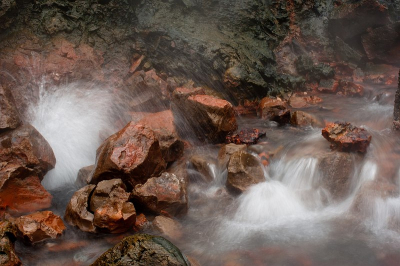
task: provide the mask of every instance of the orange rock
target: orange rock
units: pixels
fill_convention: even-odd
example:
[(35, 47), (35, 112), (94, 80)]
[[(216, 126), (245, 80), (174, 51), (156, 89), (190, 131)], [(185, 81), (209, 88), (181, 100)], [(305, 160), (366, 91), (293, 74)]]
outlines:
[(273, 99), (275, 98), (273, 98), (266, 97), (261, 100), (258, 108), (261, 118), (266, 119), (277, 122), (280, 124), (285, 124), (289, 122), (290, 118), (290, 111), (288, 108), (286, 103), (279, 98)]

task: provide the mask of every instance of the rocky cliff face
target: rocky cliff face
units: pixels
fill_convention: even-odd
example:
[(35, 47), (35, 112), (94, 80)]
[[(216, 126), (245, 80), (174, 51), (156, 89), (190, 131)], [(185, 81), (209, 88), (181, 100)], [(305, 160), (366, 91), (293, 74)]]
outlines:
[[(125, 82), (137, 71), (155, 69), (160, 76), (174, 86), (193, 80), (196, 85), (205, 85), (225, 94), (230, 100), (237, 101), (246, 98), (263, 97), (268, 94), (278, 94), (286, 91), (313, 88), (322, 80), (331, 78), (331, 73), (351, 79), (360, 79), (375, 82), (387, 82), (389, 78), (370, 78), (369, 72), (377, 71), (375, 66), (385, 64), (390, 67), (385, 72), (389, 77), (394, 70), (389, 66), (400, 66), (400, 28), (396, 22), (399, 18), (400, 1), (378, 1), (374, 0), (352, 1), (333, 1), (311, 0), (304, 1), (260, 0), (233, 1), (227, 0), (170, 0), (166, 1), (146, 0), (100, 0), (50, 1), (2, 0), (0, 6), (0, 74), (3, 79), (19, 88), (14, 93), (23, 108), (23, 100), (34, 94), (38, 82), (44, 75), (52, 82), (59, 82), (84, 79), (110, 83), (115, 87), (122, 88), (131, 86)], [(308, 58), (298, 63), (299, 56)], [(382, 55), (382, 49), (389, 52)]]

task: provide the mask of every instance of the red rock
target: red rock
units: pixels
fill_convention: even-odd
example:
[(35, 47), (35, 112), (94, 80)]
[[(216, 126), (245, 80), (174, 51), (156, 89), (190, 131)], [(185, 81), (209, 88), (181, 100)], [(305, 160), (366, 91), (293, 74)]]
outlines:
[(97, 227), (98, 230), (113, 233), (121, 233), (130, 230), (135, 223), (136, 217), (136, 211), (133, 204), (127, 200), (129, 200), (130, 193), (126, 192), (126, 187), (120, 179), (114, 179), (112, 180), (107, 180), (99, 182), (94, 190), (90, 200), (90, 209), (94, 214), (93, 224)]
[(31, 212), (47, 208), (51, 206), (52, 197), (51, 194), (46, 191), (41, 184), (39, 178), (36, 176), (29, 176), (24, 178), (12, 177), (6, 180), (0, 190), (0, 205), (2, 209), (6, 209), (6, 211), (16, 215), (19, 214)]
[(218, 156), (218, 160), (220, 165), (222, 166), (226, 165), (226, 164), (231, 156), (233, 154), (238, 151), (244, 151), (247, 149), (247, 145), (237, 145), (232, 143), (230, 144), (223, 145), (219, 151)]
[(321, 156), (319, 161), (318, 168), (322, 175), (322, 183), (324, 187), (329, 191), (334, 199), (343, 199), (344, 195), (345, 197), (349, 191), (351, 179), (355, 169), (355, 163), (352, 157), (349, 153), (339, 152), (329, 152)]
[(0, 132), (2, 132), (9, 129), (14, 129), (18, 127), (20, 125), (21, 121), (19, 117), (18, 111), (15, 105), (14, 99), (9, 88), (1, 84), (0, 85)]
[(154, 229), (165, 235), (168, 239), (179, 240), (182, 236), (182, 227), (180, 223), (175, 220), (174, 219), (163, 216), (158, 216), (156, 217), (155, 217), (152, 224)]
[(137, 123), (142, 124), (150, 128), (154, 131), (156, 137), (159, 141), (160, 148), (164, 159), (166, 163), (172, 162), (178, 159), (183, 155), (184, 145), (183, 141), (179, 137), (175, 127), (174, 118), (172, 111), (166, 109), (166, 111), (150, 114), (146, 116)]
[(130, 122), (123, 129), (111, 136), (98, 148), (95, 168), (91, 178), (90, 183), (95, 184), (103, 180), (121, 178), (126, 184), (130, 184), (132, 187), (137, 184), (144, 184), (149, 177), (159, 175), (165, 168), (165, 162), (162, 157), (159, 143), (153, 131), (147, 127), (143, 125)]
[(241, 105), (235, 106), (234, 108), (236, 115), (255, 115), (257, 114), (257, 110), (259, 103), (258, 101), (253, 101), (245, 100), (243, 104)]
[(338, 122), (333, 123), (328, 123), (324, 129), (322, 129), (322, 134), (331, 144), (331, 149), (348, 152), (356, 152), (365, 153), (371, 141), (371, 137), (366, 130), (362, 128), (358, 128), (348, 123)]
[(350, 81), (346, 81), (343, 80), (339, 81), (339, 85), (338, 94), (340, 94), (346, 96), (353, 96), (362, 97), (364, 94), (364, 88), (362, 85), (354, 83)]
[(290, 118), (290, 111), (287, 107), (287, 104), (279, 98), (274, 99), (272, 98), (266, 97), (261, 100), (258, 108), (261, 118), (266, 119), (277, 122), (280, 124), (285, 124), (289, 122)]
[(76, 226), (81, 230), (87, 232), (96, 232), (96, 228), (93, 224), (94, 215), (89, 210), (89, 197), (92, 192), (96, 186), (94, 185), (88, 185), (75, 192), (70, 201), (66, 209), (64, 218), (67, 223), (71, 225)]
[(314, 96), (305, 96), (297, 95), (293, 97), (290, 97), (289, 101), (289, 105), (293, 108), (303, 108), (308, 107), (311, 103), (312, 105), (320, 103), (323, 101), (320, 97)]
[(263, 131), (259, 131), (261, 130), (254, 128), (252, 129), (244, 129), (239, 131), (239, 133), (228, 134), (225, 139), (225, 143), (230, 144), (228, 143), (241, 144), (255, 144), (259, 141), (257, 140), (267, 134)]
[(164, 173), (159, 177), (155, 177), (148, 179), (146, 183), (142, 185), (136, 185), (132, 195), (135, 205), (139, 208), (159, 214), (161, 211), (165, 211), (174, 216), (186, 213), (188, 209), (187, 184), (185, 177), (171, 173)]
[(296, 112), (292, 112), (290, 122), (292, 125), (297, 126), (303, 127), (306, 126), (313, 126), (322, 127), (322, 123), (314, 116), (305, 112), (301, 111), (294, 111)]
[(75, 184), (81, 187), (82, 187), (88, 184), (88, 180), (90, 179), (90, 176), (92, 172), (94, 169), (94, 165), (89, 165), (91, 166), (82, 167), (78, 172), (77, 178), (75, 182)]
[(230, 158), (228, 165), (228, 175), (226, 183), (227, 188), (234, 193), (241, 193), (247, 190), (251, 186), (258, 183), (265, 181), (264, 172), (262, 167), (258, 159), (249, 153), (242, 151), (236, 151)]
[(32, 244), (42, 241), (46, 239), (54, 239), (62, 235), (62, 234), (66, 228), (61, 218), (50, 211), (45, 211), (41, 212), (38, 212), (20, 217), (14, 221), (19, 231), (19, 237), (25, 241)]
[(141, 231), (145, 228), (146, 228), (149, 222), (148, 221), (146, 217), (142, 212), (141, 214), (137, 215), (135, 223), (134, 228), (133, 228), (136, 232)]
[(191, 124), (200, 129), (201, 133), (208, 139), (215, 142), (223, 141), (227, 134), (237, 129), (237, 125), (233, 106), (228, 101), (216, 98), (206, 95), (196, 95), (192, 96), (189, 96), (186, 105), (187, 111), (186, 115), (191, 116), (190, 118)]
[(0, 221), (0, 251), (1, 249), (0, 256), (0, 265), (11, 266), (18, 266), (22, 265), (21, 261), (20, 260), (16, 254), (14, 247), (14, 243), (16, 239), (17, 233), (17, 231), (15, 225), (10, 222), (6, 220), (2, 221)]
[(337, 93), (339, 87), (339, 83), (338, 81), (333, 79), (328, 79), (330, 80), (321, 80), (318, 87), (318, 91), (325, 93)]

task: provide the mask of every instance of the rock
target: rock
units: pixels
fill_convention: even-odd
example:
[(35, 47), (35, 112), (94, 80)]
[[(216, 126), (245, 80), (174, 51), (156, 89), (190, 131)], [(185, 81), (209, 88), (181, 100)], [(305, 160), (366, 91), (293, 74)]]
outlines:
[(299, 74), (305, 75), (307, 80), (310, 81), (318, 81), (322, 79), (326, 79), (333, 78), (335, 74), (335, 72), (329, 65), (322, 63), (317, 64), (313, 62), (312, 58), (311, 57), (302, 55), (303, 56), (299, 56), (295, 62), (295, 66)]
[(322, 179), (323, 185), (331, 194), (334, 199), (343, 199), (344, 195), (345, 197), (349, 191), (351, 179), (355, 169), (355, 163), (353, 158), (351, 154), (342, 152), (329, 152), (321, 156), (319, 161), (318, 168), (322, 175)]
[(18, 266), (22, 265), (22, 264), (15, 252), (14, 245), (15, 239), (16, 241), (17, 231), (15, 225), (10, 222), (6, 220), (2, 220), (4, 221), (0, 221), (0, 265), (11, 266)]
[(295, 126), (301, 126), (299, 127), (309, 126), (322, 127), (322, 123), (314, 116), (308, 113), (301, 111), (294, 111), (296, 112), (292, 112), (291, 116), (290, 123)]
[(98, 230), (113, 233), (121, 233), (132, 229), (136, 219), (136, 211), (134, 205), (129, 201), (130, 193), (126, 192), (126, 187), (121, 179), (113, 179), (99, 182), (94, 190), (90, 199), (90, 209), (94, 214), (93, 224)]
[(318, 91), (319, 91), (323, 93), (337, 93), (339, 86), (339, 82), (336, 80), (332, 79), (324, 80), (326, 79), (322, 80), (321, 80), (318, 87)]
[(239, 133), (229, 134), (226, 136), (225, 143), (245, 144), (249, 145), (252, 144), (256, 144), (260, 138), (266, 135), (267, 134), (263, 131), (259, 131), (261, 130), (255, 128), (251, 129), (244, 129), (239, 131)]
[(393, 120), (394, 118), (393, 125), (393, 129), (398, 130), (400, 130), (400, 71), (399, 73), (399, 78), (398, 85), (395, 96), (394, 105)]
[(161, 152), (165, 162), (169, 163), (174, 161), (178, 159), (183, 155), (184, 145), (183, 141), (179, 137), (175, 127), (174, 118), (173, 113), (169, 110), (165, 111), (147, 115), (141, 120), (138, 123), (150, 128), (154, 131), (156, 137), (159, 141)]
[(211, 171), (210, 166), (211, 158), (204, 156), (196, 154), (196, 155), (191, 156), (190, 160), (189, 160), (194, 169), (195, 170), (201, 174), (206, 182), (212, 182), (214, 178), (212, 174), (209, 172)]
[(340, 151), (365, 153), (371, 141), (371, 136), (365, 129), (356, 127), (349, 123), (339, 122), (333, 123), (328, 123), (324, 129), (322, 129), (322, 134), (324, 138), (331, 142), (331, 149)]
[(338, 94), (340, 94), (346, 96), (351, 96), (362, 97), (364, 94), (364, 88), (362, 85), (354, 83), (350, 81), (341, 80), (339, 83)]
[(40, 179), (36, 176), (28, 176), (24, 178), (16, 178), (14, 177), (9, 179), (5, 182), (0, 190), (0, 204), (2, 208), (6, 209), (6, 211), (14, 215), (26, 213), (48, 208), (51, 206), (52, 199), (52, 195), (44, 189), (44, 188), (41, 184)]
[(142, 212), (141, 214), (137, 215), (136, 218), (135, 224), (133, 228), (135, 232), (141, 231), (147, 227), (149, 223), (146, 217)]
[(219, 151), (218, 156), (218, 160), (220, 165), (222, 166), (226, 165), (232, 154), (233, 154), (238, 151), (244, 151), (247, 149), (247, 145), (243, 144), (241, 145), (237, 145), (232, 143), (230, 144), (223, 145)]
[(160, 265), (171, 266), (189, 266), (190, 264), (185, 256), (181, 253), (179, 249), (170, 242), (162, 237), (158, 236), (153, 236), (145, 234), (137, 234), (125, 238), (118, 244), (101, 255), (91, 266), (98, 266), (119, 265), (123, 266), (134, 265), (141, 265), (156, 266)]
[(366, 54), (369, 60), (376, 60), (383, 61), (389, 64), (398, 64), (400, 57), (400, 21), (395, 23), (386, 25), (381, 27), (375, 28), (369, 28), (366, 33), (362, 36), (361, 41)]
[(151, 129), (143, 125), (130, 122), (121, 130), (108, 138), (97, 150), (96, 163), (90, 183), (95, 184), (103, 180), (121, 178), (127, 184), (133, 187), (137, 184), (144, 184), (149, 177), (159, 175), (165, 168), (165, 162), (162, 157), (159, 142)]
[(274, 99), (272, 98), (266, 97), (261, 100), (258, 108), (259, 112), (260, 115), (262, 119), (266, 119), (277, 122), (280, 124), (285, 124), (289, 122), (290, 120), (290, 111), (287, 107), (287, 104), (279, 98)]
[(168, 217), (162, 216), (158, 216), (156, 217), (155, 217), (152, 224), (153, 224), (153, 228), (163, 234), (170, 239), (177, 240), (181, 238), (182, 236), (182, 227), (180, 223), (173, 219)]
[(79, 186), (80, 187), (82, 187), (88, 184), (88, 180), (90, 179), (91, 174), (95, 167), (95, 165), (89, 165), (91, 166), (82, 167), (78, 172), (77, 178), (75, 182), (75, 184)]
[(180, 100), (181, 101), (187, 100), (190, 96), (201, 95), (205, 95), (205, 91), (204, 88), (200, 87), (195, 88), (179, 87), (178, 86), (173, 92), (172, 96), (173, 100), (179, 104)]
[(208, 139), (214, 142), (222, 142), (227, 134), (237, 129), (237, 125), (233, 106), (228, 101), (216, 98), (206, 95), (195, 95), (193, 96), (189, 96), (185, 107), (187, 111), (185, 115), (188, 116), (190, 123), (197, 131), (200, 137), (204, 136)]
[(18, 127), (21, 123), (21, 120), (20, 120), (18, 111), (15, 105), (14, 99), (12, 95), (10, 90), (7, 87), (0, 84), (0, 132), (3, 132), (10, 129), (14, 129)]
[(75, 192), (70, 201), (66, 209), (64, 218), (67, 223), (71, 225), (76, 226), (81, 230), (87, 232), (95, 232), (96, 229), (93, 223), (94, 218), (94, 214), (89, 211), (89, 199), (90, 195), (96, 186), (94, 185), (88, 185)]
[(50, 211), (44, 211), (42, 212), (38, 212), (20, 217), (15, 220), (15, 223), (18, 229), (19, 233), (19, 237), (28, 243), (32, 244), (48, 239), (54, 239), (62, 235), (62, 234), (66, 228), (61, 218)]
[(136, 185), (132, 194), (133, 199), (136, 207), (159, 214), (163, 211), (174, 216), (186, 213), (188, 209), (187, 186), (187, 182), (185, 178), (172, 173), (165, 172), (159, 177), (155, 177), (148, 179), (146, 183), (142, 185), (143, 184)]
[(360, 52), (354, 49), (349, 45), (343, 41), (340, 37), (336, 36), (334, 44), (335, 50), (335, 54), (336, 58), (338, 61), (347, 62), (358, 65), (360, 65), (362, 60), (363, 56)]
[(233, 153), (228, 163), (228, 175), (226, 183), (227, 188), (231, 191), (235, 193), (241, 193), (245, 191), (252, 185), (263, 182), (266, 180), (264, 176), (264, 172), (262, 167), (258, 159), (249, 153), (242, 151), (238, 151)]
[(307, 107), (311, 104), (315, 104), (319, 103), (323, 101), (322, 99), (316, 96), (301, 96), (295, 95), (297, 96), (290, 97), (289, 101), (289, 105), (293, 108), (303, 108)]

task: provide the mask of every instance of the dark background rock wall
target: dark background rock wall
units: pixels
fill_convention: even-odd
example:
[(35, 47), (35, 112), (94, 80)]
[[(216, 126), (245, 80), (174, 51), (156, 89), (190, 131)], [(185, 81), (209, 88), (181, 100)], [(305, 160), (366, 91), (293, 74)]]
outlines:
[[(174, 85), (181, 85), (192, 79), (196, 85), (208, 86), (220, 92), (234, 102), (246, 98), (262, 97), (268, 94), (276, 95), (286, 91), (310, 89), (324, 79), (340, 76), (357, 81), (388, 83), (400, 64), (400, 24), (396, 22), (399, 18), (400, 1), (383, 1), (369, 0), (355, 1), (289, 0), (245, 0), (241, 1), (219, 0), (73, 0), (66, 1), (50, 0), (2, 0), (0, 6), (0, 76), (3, 82), (11, 83), (15, 89), (13, 93), (22, 108), (37, 92), (37, 86), (46, 77), (45, 82), (58, 83), (85, 80), (107, 83), (118, 88), (128, 88), (133, 85), (126, 82), (136, 71), (155, 69), (159, 76)], [(372, 72), (380, 77), (370, 77)]]

